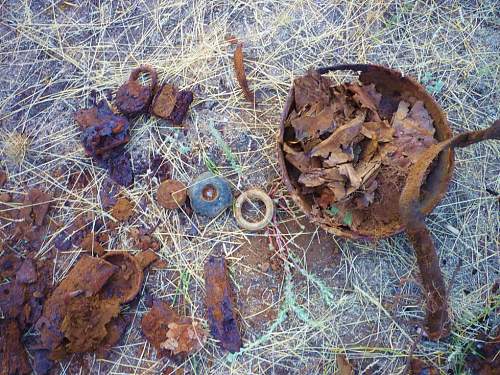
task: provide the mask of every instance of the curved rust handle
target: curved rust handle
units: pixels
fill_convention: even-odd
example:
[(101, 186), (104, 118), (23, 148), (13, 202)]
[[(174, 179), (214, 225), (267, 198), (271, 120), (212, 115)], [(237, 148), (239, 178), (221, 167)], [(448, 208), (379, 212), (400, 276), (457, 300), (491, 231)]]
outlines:
[(142, 65), (138, 67), (134, 69), (133, 69), (129, 77), (129, 81), (137, 81), (139, 77), (142, 74), (146, 74), (150, 76), (151, 81), (150, 85), (151, 91), (154, 91), (156, 87), (158, 82), (157, 73), (155, 69), (152, 66), (148, 65)]
[(425, 224), (425, 216), (422, 211), (420, 196), (421, 188), (425, 181), (427, 175), (427, 171), (436, 157), (447, 148), (464, 147), (484, 140), (495, 139), (500, 139), (500, 120), (497, 120), (487, 129), (459, 134), (447, 140), (432, 146), (422, 153), (418, 161), (410, 170), (400, 197), (400, 211), (402, 223), (406, 226), (406, 232), (414, 248), (427, 300), (426, 313), (426, 330), (429, 338), (436, 340), (445, 337), (449, 334), (450, 326), (448, 314), (447, 292), (443, 277), (439, 266), (439, 262), (430, 233)]

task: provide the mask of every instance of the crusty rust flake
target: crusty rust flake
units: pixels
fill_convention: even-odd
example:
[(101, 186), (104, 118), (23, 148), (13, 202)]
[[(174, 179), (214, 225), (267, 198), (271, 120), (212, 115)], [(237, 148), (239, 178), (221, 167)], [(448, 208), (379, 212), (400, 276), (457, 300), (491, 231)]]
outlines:
[(256, 106), (255, 99), (255, 94), (249, 89), (248, 82), (246, 76), (244, 62), (243, 46), (241, 42), (237, 46), (235, 50), (233, 59), (234, 61), (234, 68), (236, 73), (236, 77), (239, 84), (242, 90), (246, 100), (250, 103)]
[(207, 334), (199, 324), (188, 317), (181, 317), (171, 308), (165, 302), (159, 301), (154, 301), (152, 309), (143, 317), (141, 324), (142, 330), (146, 338), (158, 352), (158, 356), (162, 357), (166, 356), (171, 359), (178, 362), (182, 361), (190, 354), (201, 348), (206, 340)]
[(224, 258), (218, 257), (210, 257), (207, 261), (204, 268), (204, 274), (206, 294), (205, 300), (207, 309), (207, 316), (212, 336), (220, 341), (220, 345), (225, 349), (231, 352), (237, 352), (240, 350), (242, 343), (237, 320), (235, 308), (235, 296), (230, 281), (226, 262)]

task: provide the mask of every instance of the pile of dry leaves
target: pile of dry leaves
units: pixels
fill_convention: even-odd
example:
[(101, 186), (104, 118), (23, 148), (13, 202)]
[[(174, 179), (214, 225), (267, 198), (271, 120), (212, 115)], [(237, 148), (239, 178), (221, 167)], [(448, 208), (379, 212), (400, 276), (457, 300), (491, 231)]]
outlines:
[(399, 194), (402, 189), (409, 167), (416, 161), (423, 150), (436, 143), (433, 122), (422, 101), (411, 98), (399, 101), (381, 95), (376, 89), (374, 84), (364, 85), (349, 83), (334, 86), (330, 79), (313, 71), (294, 80), (294, 94), (295, 108), (289, 115), (286, 121), (284, 150), (286, 159), (297, 171), (297, 179), (302, 195), (311, 198), (314, 214), (340, 226), (372, 231), (378, 227), (399, 221)]

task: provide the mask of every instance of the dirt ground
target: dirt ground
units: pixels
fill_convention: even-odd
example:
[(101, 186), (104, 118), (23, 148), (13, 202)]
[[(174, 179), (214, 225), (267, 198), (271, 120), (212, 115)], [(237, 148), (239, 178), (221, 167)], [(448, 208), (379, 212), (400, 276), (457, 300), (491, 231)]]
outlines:
[[(499, 316), (490, 313), (500, 306), (499, 298), (491, 295), (491, 287), (500, 276), (499, 237), (500, 148), (490, 141), (457, 152), (455, 173), (448, 193), (427, 220), (438, 251), (447, 286), (456, 270), (449, 297), (453, 331), (447, 340), (432, 343), (420, 334), (425, 308), (414, 254), (404, 234), (373, 243), (347, 241), (327, 234), (306, 221), (281, 184), (275, 149), (280, 114), (293, 78), (310, 68), (345, 63), (376, 63), (396, 68), (423, 83), (447, 113), (453, 132), (482, 129), (499, 117), (500, 83), (498, 8), (493, 1), (362, 1), (299, 0), (293, 1), (101, 0), (0, 0), (0, 166), (10, 176), (0, 193), (23, 194), (31, 187), (41, 187), (54, 196), (50, 219), (62, 224), (45, 238), (36, 256), (42, 258), (54, 252), (54, 239), (80, 216), (92, 214), (95, 220), (109, 216), (97, 193), (108, 176), (85, 155), (73, 116), (76, 110), (88, 106), (94, 91), (99, 99), (115, 92), (133, 68), (145, 62), (157, 68), (160, 79), (194, 91), (195, 99), (182, 129), (172, 127), (165, 121), (143, 115), (133, 124), (128, 148), (136, 174), (136, 183), (120, 192), (137, 205), (133, 217), (118, 227), (107, 248), (136, 251), (129, 233), (132, 228), (156, 226), (153, 234), (161, 244), (159, 253), (168, 268), (148, 272), (141, 298), (124, 308), (132, 323), (106, 360), (93, 355), (75, 356), (57, 364), (57, 374), (162, 374), (168, 367), (185, 374), (331, 374), (337, 370), (337, 354), (345, 354), (359, 374), (404, 374), (409, 353), (432, 362), (444, 373), (465, 374), (464, 359), (478, 332), (493, 332), (500, 324)], [(212, 340), (180, 365), (159, 358), (140, 331), (140, 320), (148, 310), (146, 300), (151, 296), (173, 304), (181, 312), (205, 322), (203, 265), (210, 254), (224, 254), (228, 260), (237, 296), (244, 347), (239, 354), (227, 354)], [(239, 230), (230, 209), (213, 221), (184, 210), (164, 210), (154, 199), (159, 180), (147, 176), (148, 160), (159, 154), (169, 162), (172, 177), (188, 184), (209, 168), (228, 178), (236, 195), (251, 187), (260, 187), (272, 194), (278, 210), (271, 225), (257, 234)], [(257, 108), (247, 103), (235, 78), (232, 57), (235, 47), (226, 40), (231, 34), (243, 43), (249, 85), (256, 94)], [(56, 252), (53, 284), (62, 280), (84, 250), (74, 245), (68, 251)], [(92, 177), (88, 187), (67, 188), (70, 175), (82, 172)], [(13, 250), (23, 255), (22, 246)]]

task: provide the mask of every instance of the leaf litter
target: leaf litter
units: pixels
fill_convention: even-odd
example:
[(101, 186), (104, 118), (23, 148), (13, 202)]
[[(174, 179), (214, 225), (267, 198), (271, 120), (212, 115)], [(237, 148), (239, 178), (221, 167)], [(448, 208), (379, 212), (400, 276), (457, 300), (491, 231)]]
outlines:
[[(286, 160), (297, 170), (299, 187), (303, 195), (310, 198), (313, 204), (313, 213), (333, 221), (335, 225), (369, 231), (391, 222), (399, 222), (399, 214), (397, 194), (402, 190), (408, 171), (425, 149), (436, 143), (433, 122), (422, 102), (412, 98), (394, 103), (386, 103), (374, 84), (345, 83), (335, 86), (331, 80), (315, 71), (310, 71), (305, 75), (294, 80), (294, 92), (295, 107), (286, 120), (284, 151)], [(340, 213), (331, 215), (332, 206)]]

